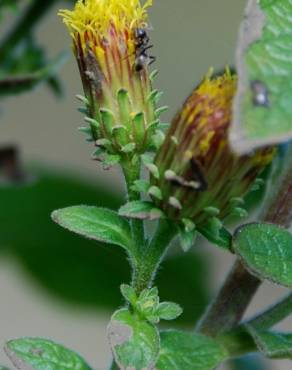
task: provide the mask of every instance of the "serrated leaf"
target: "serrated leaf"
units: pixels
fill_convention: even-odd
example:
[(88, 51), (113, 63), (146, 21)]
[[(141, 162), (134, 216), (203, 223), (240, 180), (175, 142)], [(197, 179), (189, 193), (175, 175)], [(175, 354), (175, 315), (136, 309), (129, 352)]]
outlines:
[(108, 209), (82, 205), (80, 206), (74, 206), (54, 211), (52, 214), (52, 219), (61, 226), (71, 231), (90, 239), (112, 244), (118, 245), (130, 251), (132, 244), (131, 235), (129, 223), (115, 212)]
[(261, 278), (267, 279), (284, 286), (292, 287), (292, 235), (286, 230), (276, 225), (268, 224), (253, 223), (242, 226), (236, 232), (233, 238), (233, 250), (238, 254), (245, 265), (253, 274)]
[(162, 211), (155, 207), (155, 206), (152, 202), (142, 201), (133, 201), (126, 204), (119, 209), (119, 215), (129, 218), (144, 219), (155, 220), (163, 217), (163, 215)]
[(6, 343), (5, 350), (6, 353), (14, 365), (19, 369), (24, 370), (28, 369), (45, 370), (90, 370), (89, 365), (84, 360), (84, 359), (74, 352), (61, 345), (49, 340), (40, 338), (19, 338), (21, 339), (12, 340)]
[(167, 320), (173, 320), (180, 316), (181, 315), (183, 311), (181, 307), (177, 304), (172, 302), (164, 302), (160, 303), (157, 309), (156, 313), (159, 317), (160, 319)]
[(292, 98), (292, 64), (291, 60), (292, 46), (291, 40), (292, 26), (291, 21), (292, 5), (290, 0), (279, 0), (275, 1), (267, 0), (249, 0), (247, 7), (244, 21), (241, 28), (237, 53), (237, 68), (239, 80), (237, 93), (234, 104), (234, 120), (231, 132), (231, 142), (235, 150), (240, 153), (245, 153), (256, 147), (274, 143), (285, 142), (292, 138), (292, 111), (290, 102)]
[(127, 370), (131, 369), (140, 370), (149, 370), (153, 369), (157, 360), (159, 353), (159, 333), (155, 326), (144, 320), (142, 320), (137, 316), (133, 315), (126, 309), (122, 309), (115, 312), (111, 319), (108, 329), (108, 335), (110, 343), (114, 356), (116, 362), (122, 370)]
[(193, 334), (185, 332), (170, 330), (172, 331), (166, 331), (161, 333), (161, 347), (159, 359), (156, 365), (157, 370), (212, 370), (220, 364), (227, 356), (226, 351), (213, 340), (205, 336)]
[(248, 329), (250, 333), (253, 337), (256, 343), (258, 348), (266, 357), (276, 359), (292, 359), (292, 333), (281, 333), (277, 332), (256, 330), (256, 329), (250, 326)]

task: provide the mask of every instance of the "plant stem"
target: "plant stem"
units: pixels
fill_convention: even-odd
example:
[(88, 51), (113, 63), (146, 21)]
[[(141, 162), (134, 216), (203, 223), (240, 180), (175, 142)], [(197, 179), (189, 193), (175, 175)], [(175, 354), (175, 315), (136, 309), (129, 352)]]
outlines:
[[(209, 307), (197, 326), (198, 331), (210, 336), (215, 337), (230, 329), (240, 322), (250, 302), (261, 284), (261, 280), (251, 275), (237, 259), (232, 270), (219, 293), (213, 302)], [(264, 221), (273, 223), (286, 228), (290, 227), (292, 220), (292, 165), (286, 171), (280, 186), (274, 198), (269, 205), (267, 213), (264, 217)]]
[(220, 344), (224, 346), (224, 347), (228, 352), (230, 358), (243, 356), (243, 355), (257, 351), (257, 347), (251, 335), (247, 331), (244, 327), (239, 327), (232, 331), (218, 336), (217, 339)]
[(260, 280), (248, 273), (239, 260), (237, 260), (219, 293), (202, 318), (197, 327), (198, 332), (214, 337), (224, 332), (229, 330), (242, 319), (244, 313), (247, 307), (257, 290), (261, 282)]
[(283, 299), (276, 303), (265, 311), (259, 314), (255, 317), (246, 323), (256, 328), (259, 328), (263, 330), (268, 329), (280, 322), (287, 317), (292, 313), (292, 293), (287, 294)]
[(0, 48), (0, 59), (2, 64), (8, 59), (11, 53), (19, 43), (21, 41), (27, 36), (29, 35), (36, 24), (47, 12), (54, 4), (57, 0), (34, 0), (28, 7), (23, 14), (20, 19), (16, 22), (15, 26), (6, 36), (2, 42)]
[[(127, 201), (133, 201), (140, 200), (140, 194), (132, 190), (132, 186), (133, 186), (135, 181), (139, 179), (140, 177), (141, 166), (140, 161), (134, 165), (128, 161), (124, 160), (122, 164), (122, 167), (124, 175), (127, 188)], [(144, 224), (142, 220), (136, 220), (132, 219), (131, 222), (132, 236), (135, 243), (137, 247), (137, 251), (139, 250), (143, 250), (145, 243), (145, 239)]]
[(172, 224), (165, 220), (161, 220), (158, 225), (154, 236), (151, 241), (145, 249), (136, 263), (134, 267), (133, 280), (132, 284), (138, 294), (144, 289), (150, 287), (156, 274), (161, 261), (165, 254), (170, 243), (174, 237), (176, 233), (176, 229)]

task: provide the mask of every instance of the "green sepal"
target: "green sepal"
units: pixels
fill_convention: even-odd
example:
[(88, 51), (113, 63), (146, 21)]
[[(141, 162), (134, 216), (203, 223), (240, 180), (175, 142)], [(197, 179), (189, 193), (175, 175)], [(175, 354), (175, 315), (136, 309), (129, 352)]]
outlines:
[(163, 218), (164, 216), (163, 212), (155, 206), (152, 202), (142, 201), (133, 201), (126, 204), (119, 209), (119, 215), (123, 217), (146, 220), (144, 219), (153, 220)]
[(128, 91), (124, 89), (120, 89), (117, 94), (117, 99), (119, 108), (120, 118), (121, 123), (126, 126), (130, 131), (131, 127), (131, 105), (129, 97)]
[(119, 146), (123, 147), (129, 143), (129, 135), (127, 130), (125, 126), (122, 126), (121, 125), (113, 127), (112, 131), (112, 135), (114, 139)]
[(159, 72), (157, 69), (155, 70), (154, 70), (150, 73), (149, 78), (151, 82), (155, 82), (154, 81), (157, 76)]
[(133, 118), (133, 123), (134, 127), (133, 130), (135, 142), (138, 144), (136, 145), (142, 145), (144, 141), (145, 137), (145, 120), (144, 113), (142, 112), (138, 112)]
[(132, 153), (136, 148), (136, 144), (134, 143), (130, 143), (126, 144), (126, 145), (122, 147), (121, 151), (124, 153)]
[[(216, 217), (217, 216), (220, 214), (220, 210), (218, 208), (214, 207), (206, 207), (205, 209), (204, 207), (204, 212), (210, 216)], [(222, 225), (220, 223), (220, 229)]]
[(102, 161), (103, 167), (105, 169), (109, 169), (120, 162), (121, 161), (121, 157), (118, 155), (108, 154), (106, 153)]
[(78, 128), (78, 132), (79, 131), (87, 135), (91, 135), (90, 136), (92, 135), (92, 131), (90, 127), (86, 127), (82, 126)]
[(172, 196), (173, 197), (170, 197), (168, 201), (169, 205), (178, 210), (182, 210), (182, 206), (180, 202), (176, 197)]
[(170, 108), (167, 106), (163, 106), (161, 107), (156, 109), (155, 112), (155, 116), (158, 118), (165, 112)]
[(131, 188), (133, 190), (139, 193), (147, 193), (150, 187), (150, 185), (149, 181), (140, 179), (142, 180), (136, 180)]
[(232, 236), (227, 229), (222, 226), (220, 227), (222, 228), (215, 228), (214, 230), (214, 225), (208, 225), (208, 224), (204, 226), (197, 226), (197, 230), (210, 242), (215, 244), (216, 245), (225, 249), (232, 250)]
[(190, 231), (185, 230), (185, 228), (181, 227), (179, 229), (179, 234), (180, 244), (184, 252), (188, 252), (195, 243), (198, 235), (198, 233), (196, 229), (194, 229)]
[(78, 94), (74, 97), (76, 97), (76, 99), (82, 103), (87, 106), (89, 105), (89, 101), (85, 96)]
[(110, 110), (106, 108), (101, 108), (100, 111), (101, 116), (103, 125), (108, 135), (110, 135), (112, 134), (112, 130), (115, 124), (115, 118), (114, 113)]
[(162, 193), (159, 187), (155, 186), (151, 186), (148, 191), (148, 194), (153, 197), (159, 200), (163, 200)]
[(155, 134), (151, 136), (151, 142), (156, 150), (158, 150), (161, 146), (163, 143), (165, 139), (165, 135), (163, 131), (159, 130), (156, 130)]
[(77, 111), (82, 114), (88, 115), (88, 108), (86, 107), (80, 107), (76, 109), (78, 110)]

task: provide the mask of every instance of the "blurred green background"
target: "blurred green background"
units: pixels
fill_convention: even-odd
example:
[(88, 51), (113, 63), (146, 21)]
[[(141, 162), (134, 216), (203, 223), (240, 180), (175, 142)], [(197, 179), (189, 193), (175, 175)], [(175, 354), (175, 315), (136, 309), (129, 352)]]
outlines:
[[(123, 253), (117, 247), (107, 247), (90, 242), (73, 235), (53, 224), (49, 217), (51, 210), (74, 204), (96, 204), (114, 208), (121, 204), (123, 186), (119, 170), (103, 171), (96, 162), (89, 160), (92, 148), (77, 130), (83, 118), (76, 110), (78, 104), (73, 96), (82, 91), (74, 58), (70, 55), (69, 60), (59, 74), (64, 88), (63, 98), (53, 96), (45, 85), (39, 86), (35, 91), (15, 97), (3, 98), (0, 104), (1, 113), (0, 138), (1, 146), (14, 144), (19, 147), (23, 164), (30, 176), (26, 185), (0, 188), (0, 222), (1, 226), (0, 245), (0, 344), (11, 337), (26, 336), (40, 336), (52, 338), (80, 352), (95, 368), (104, 369), (109, 362), (110, 354), (105, 336), (107, 323), (114, 308), (122, 304), (118, 289), (119, 283), (129, 281), (128, 267)], [(150, 15), (152, 29), (151, 38), (155, 46), (153, 52), (157, 57), (156, 66), (160, 71), (156, 86), (165, 92), (163, 100), (170, 108), (164, 119), (170, 119), (194, 86), (199, 82), (211, 66), (221, 70), (227, 64), (233, 64), (238, 28), (245, 4), (245, 0), (180, 0), (156, 0)], [(224, 252), (205, 246), (185, 255), (175, 248), (161, 269), (158, 282), (163, 299), (174, 300), (182, 304), (186, 311), (178, 324), (184, 327), (192, 327), (208, 298), (220, 284), (232, 262), (232, 257)], [(58, 2), (36, 29), (37, 41), (46, 47), (48, 56), (52, 59), (62, 51), (70, 49), (70, 40), (65, 28), (56, 14), (62, 2)], [(264, 283), (249, 313), (270, 303), (286, 290)], [(288, 370), (292, 363), (285, 361), (273, 361), (267, 369)], [(1, 35), (11, 27), (12, 14), (8, 14), (1, 29)], [(241, 369), (252, 370), (252, 364), (242, 363)], [(3, 352), (0, 352), (0, 363), (8, 364)], [(291, 321), (286, 321), (283, 327), (291, 329)]]

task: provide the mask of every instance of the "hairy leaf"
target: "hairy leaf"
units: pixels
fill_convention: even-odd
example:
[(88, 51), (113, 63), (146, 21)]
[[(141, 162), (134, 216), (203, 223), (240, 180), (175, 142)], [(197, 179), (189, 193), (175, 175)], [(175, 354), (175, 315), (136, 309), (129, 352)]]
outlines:
[(287, 359), (292, 359), (292, 334), (274, 332), (270, 331), (265, 331), (257, 330), (253, 327), (249, 327), (249, 332), (253, 337), (259, 349), (265, 356), (270, 358)]
[(261, 278), (264, 278), (285, 286), (292, 287), (292, 235), (286, 230), (276, 225), (268, 224), (252, 223), (240, 227), (236, 232), (233, 239), (233, 246), (234, 250), (240, 257), (245, 265), (252, 273)]
[(54, 211), (52, 215), (53, 220), (64, 228), (88, 238), (107, 243), (118, 245), (128, 250), (131, 249), (132, 242), (129, 223), (115, 212), (107, 209), (80, 205), (82, 206), (74, 206)]
[(12, 362), (18, 369), (23, 370), (33, 369), (40, 370), (91, 370), (88, 364), (76, 353), (48, 339), (36, 338), (19, 338), (21, 339), (12, 340), (6, 343), (5, 350), (6, 353)]
[(115, 312), (111, 319), (108, 329), (108, 335), (110, 343), (116, 362), (122, 370), (134, 369), (137, 370), (147, 370), (153, 369), (159, 354), (159, 336), (158, 331), (155, 326), (146, 321), (141, 319), (137, 316), (132, 315), (128, 309), (122, 309)]
[(159, 358), (156, 367), (159, 370), (212, 370), (228, 357), (224, 349), (217, 344), (214, 340), (204, 336), (178, 331), (170, 330), (172, 331), (166, 331), (161, 333), (161, 348)]

